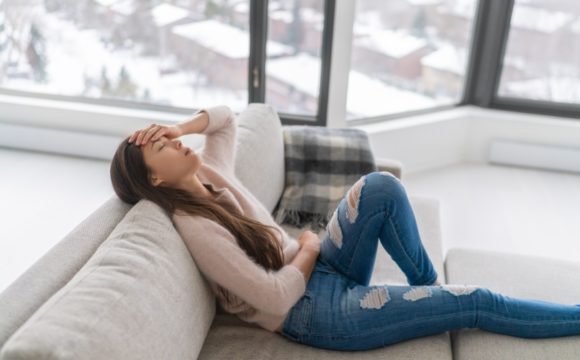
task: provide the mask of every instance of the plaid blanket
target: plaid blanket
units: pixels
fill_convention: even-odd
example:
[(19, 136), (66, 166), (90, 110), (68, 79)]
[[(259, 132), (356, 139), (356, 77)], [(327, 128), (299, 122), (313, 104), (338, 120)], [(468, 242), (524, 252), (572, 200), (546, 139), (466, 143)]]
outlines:
[(285, 186), (282, 196), (273, 213), (275, 221), (279, 224), (287, 223), (301, 228), (310, 222), (312, 230), (316, 232), (326, 226), (336, 208), (349, 189), (361, 176), (377, 170), (374, 158), (370, 148), (367, 133), (361, 129), (339, 128), (330, 128), (318, 126), (294, 125), (283, 127), (285, 158)]

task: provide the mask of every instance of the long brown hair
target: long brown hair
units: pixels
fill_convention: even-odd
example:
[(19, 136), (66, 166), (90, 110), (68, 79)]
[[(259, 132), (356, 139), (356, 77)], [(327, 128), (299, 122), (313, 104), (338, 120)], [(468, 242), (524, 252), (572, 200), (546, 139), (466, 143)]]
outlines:
[(197, 196), (181, 189), (158, 186), (153, 186), (149, 181), (150, 170), (146, 164), (141, 149), (133, 143), (128, 143), (128, 137), (119, 144), (112, 161), (110, 168), (110, 173), (113, 189), (121, 200), (130, 204), (135, 204), (141, 199), (147, 199), (157, 204), (168, 213), (172, 214), (177, 210), (181, 210), (193, 216), (202, 216), (219, 223), (227, 229), (234, 235), (239, 246), (252, 258), (266, 269), (278, 270), (284, 265), (282, 245), (269, 229), (275, 229), (282, 235), (279, 229), (273, 226), (267, 225), (239, 213), (233, 209), (226, 209), (216, 202), (201, 196)]

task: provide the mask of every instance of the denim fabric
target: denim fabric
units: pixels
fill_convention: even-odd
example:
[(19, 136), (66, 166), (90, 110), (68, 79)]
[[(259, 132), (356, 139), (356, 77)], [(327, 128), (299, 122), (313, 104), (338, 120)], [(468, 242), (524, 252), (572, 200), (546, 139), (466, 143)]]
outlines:
[[(372, 172), (364, 176), (353, 185), (339, 204), (335, 212), (338, 228), (331, 230), (334, 220), (329, 221), (318, 258), (304, 294), (291, 309), (283, 325), (282, 335), (291, 340), (316, 347), (337, 350), (363, 350), (376, 348), (415, 338), (463, 328), (477, 328), (488, 331), (525, 338), (545, 338), (580, 334), (580, 305), (567, 305), (537, 300), (509, 297), (480, 286), (457, 284), (430, 285), (437, 279), (437, 274), (422, 244), (412, 209), (405, 190), (399, 179), (386, 172)], [(409, 285), (369, 285), (378, 245), (378, 240), (406, 275)]]

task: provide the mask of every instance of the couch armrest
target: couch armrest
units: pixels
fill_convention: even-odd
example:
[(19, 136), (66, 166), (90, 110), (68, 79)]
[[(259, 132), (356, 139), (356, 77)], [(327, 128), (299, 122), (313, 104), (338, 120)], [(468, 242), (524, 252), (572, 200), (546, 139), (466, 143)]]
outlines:
[(387, 171), (391, 173), (401, 180), (402, 180), (402, 174), (403, 166), (401, 162), (397, 160), (393, 159), (385, 158), (376, 158), (375, 161), (377, 165), (378, 169), (378, 171)]

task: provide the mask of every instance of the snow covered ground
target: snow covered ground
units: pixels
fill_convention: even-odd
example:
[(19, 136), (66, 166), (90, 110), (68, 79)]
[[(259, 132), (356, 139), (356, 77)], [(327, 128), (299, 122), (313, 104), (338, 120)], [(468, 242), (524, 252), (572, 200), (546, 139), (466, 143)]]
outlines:
[[(79, 29), (70, 21), (60, 18), (54, 13), (47, 13), (41, 5), (30, 9), (36, 14), (27, 19), (36, 21), (46, 39), (48, 84), (40, 84), (31, 79), (15, 78), (6, 78), (3, 87), (36, 92), (73, 96), (81, 96), (84, 89), (84, 76), (89, 76), (95, 83), (100, 80), (103, 65), (110, 79), (115, 79), (124, 65), (131, 78), (138, 86), (138, 92), (141, 96), (147, 88), (150, 93), (152, 103), (183, 107), (205, 106), (226, 103), (233, 108), (241, 109), (247, 106), (247, 92), (201, 86), (194, 88), (192, 80), (199, 76), (195, 71), (183, 71), (162, 75), (160, 71), (162, 65), (159, 58), (141, 55), (141, 47), (138, 43), (126, 50), (111, 50), (102, 40), (98, 29)], [(96, 88), (83, 96), (101, 98), (100, 90)]]

